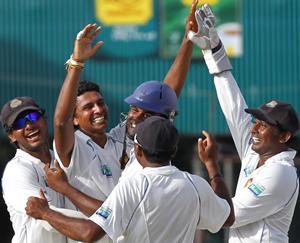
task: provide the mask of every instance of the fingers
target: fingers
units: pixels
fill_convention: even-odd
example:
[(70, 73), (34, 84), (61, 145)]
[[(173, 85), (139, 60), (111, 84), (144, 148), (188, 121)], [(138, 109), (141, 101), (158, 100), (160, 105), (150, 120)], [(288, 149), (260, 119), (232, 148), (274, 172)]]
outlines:
[(92, 49), (93, 49), (93, 53), (94, 53), (102, 46), (104, 42), (102, 41), (97, 42), (95, 45), (94, 45)]
[(44, 167), (45, 174), (46, 173), (49, 171), (50, 167), (50, 163), (46, 163)]
[(207, 17), (211, 16), (215, 16), (214, 15), (212, 11), (212, 10), (208, 4), (204, 4), (202, 7), (203, 12), (204, 12)]
[(214, 143), (214, 139), (212, 135), (206, 131), (204, 130), (203, 129), (202, 134), (206, 137), (207, 145), (210, 145)]
[(80, 31), (77, 35), (76, 40), (79, 40), (85, 38), (93, 39), (94, 38), (98, 35), (101, 30), (101, 28), (99, 25), (98, 28), (96, 23), (92, 23), (94, 24), (90, 24), (86, 25), (84, 29)]
[(196, 9), (198, 2), (198, 0), (194, 0), (192, 3), (190, 11), (190, 13), (194, 13)]

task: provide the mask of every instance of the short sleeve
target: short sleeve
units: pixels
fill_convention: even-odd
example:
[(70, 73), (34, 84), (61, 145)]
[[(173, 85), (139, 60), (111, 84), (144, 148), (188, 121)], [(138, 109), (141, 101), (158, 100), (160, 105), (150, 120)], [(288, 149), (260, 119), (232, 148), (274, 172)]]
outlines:
[(40, 193), (41, 185), (39, 181), (38, 175), (34, 168), (29, 164), (25, 164), (20, 161), (14, 161), (13, 163), (9, 162), (5, 170), (2, 178), (3, 196), (6, 202), (14, 207), (14, 209), (20, 212), (25, 213), (25, 209), (27, 201), (30, 196), (40, 197), (39, 195)]
[(219, 231), (227, 219), (230, 213), (230, 207), (226, 200), (221, 198), (215, 194), (211, 187), (204, 179), (199, 177), (193, 176), (195, 182), (196, 188), (198, 192), (200, 201), (200, 219), (199, 223), (197, 227), (199, 229), (206, 229), (213, 233)]
[(135, 178), (129, 178), (131, 179), (122, 180), (114, 189), (109, 196), (102, 205), (89, 219), (94, 222), (100, 226), (109, 236), (111, 238), (115, 240), (125, 232), (130, 222), (142, 199), (146, 189), (142, 189), (143, 187), (145, 188), (146, 179), (139, 179)]

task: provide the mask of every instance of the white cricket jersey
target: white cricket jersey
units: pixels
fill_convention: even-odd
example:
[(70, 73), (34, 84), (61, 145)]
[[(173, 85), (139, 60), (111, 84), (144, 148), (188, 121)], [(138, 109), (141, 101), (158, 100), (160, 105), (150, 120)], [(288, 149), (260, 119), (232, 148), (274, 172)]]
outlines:
[(246, 113), (244, 110), (247, 106), (238, 86), (230, 71), (228, 71), (215, 76), (214, 81), (219, 101), (230, 130), (242, 164), (235, 195), (233, 199), (233, 203), (235, 212), (235, 222), (230, 230), (229, 242), (234, 243), (242, 242), (246, 243), (269, 242), (288, 243), (288, 232), (292, 219), (298, 195), (298, 186), (299, 182), (293, 160), (297, 152), (291, 149), (280, 153), (268, 159), (263, 166), (257, 168), (259, 159), (259, 155), (251, 149), (252, 144), (251, 139), (251, 115)]
[[(124, 180), (123, 179), (132, 177), (141, 170), (143, 169), (143, 168), (138, 161), (135, 156), (134, 149), (133, 147), (134, 143), (127, 135), (125, 139), (126, 143), (126, 152), (129, 158), (129, 159), (121, 175), (120, 180)], [(117, 141), (122, 142), (123, 144), (125, 132), (125, 125), (119, 124), (116, 127), (111, 130), (109, 134)]]
[(173, 166), (166, 166), (154, 168), (145, 168), (138, 173), (133, 177), (122, 180), (115, 188), (107, 199), (103, 204), (90, 219), (104, 229), (104, 230), (115, 242), (122, 234), (124, 238), (121, 242), (140, 243), (185, 242), (183, 243), (193, 242), (195, 231), (197, 226), (202, 229), (207, 229), (213, 232), (217, 232), (223, 225), (230, 213), (230, 208), (226, 200), (218, 197), (206, 181), (202, 178), (179, 170)]
[[(64, 199), (62, 195), (49, 188), (45, 180), (44, 166), (46, 165), (37, 158), (32, 156), (23, 150), (17, 149), (16, 153), (13, 159), (7, 164), (3, 174), (2, 181), (3, 197), (7, 206), (7, 209), (10, 215), (14, 232), (12, 243), (60, 243), (66, 243), (66, 237), (56, 231), (48, 231), (43, 225), (43, 221), (34, 219), (26, 214), (25, 209), (27, 201), (30, 196), (40, 197), (40, 189), (43, 189), (50, 205), (60, 208), (64, 208)], [(53, 159), (51, 162), (51, 167), (53, 167)], [(52, 159), (54, 157), (51, 150)]]
[[(118, 182), (121, 172), (119, 160), (122, 152), (122, 144), (114, 140), (108, 134), (106, 143), (103, 149), (98, 145), (88, 136), (79, 130), (75, 131), (75, 140), (70, 163), (68, 167), (64, 167), (55, 150), (55, 143), (54, 148), (55, 154), (61, 166), (66, 173), (70, 184), (82, 192), (92, 197), (102, 201), (106, 199)], [(66, 198), (66, 208), (78, 210), (71, 201)], [(106, 235), (100, 242), (102, 243), (111, 241)]]

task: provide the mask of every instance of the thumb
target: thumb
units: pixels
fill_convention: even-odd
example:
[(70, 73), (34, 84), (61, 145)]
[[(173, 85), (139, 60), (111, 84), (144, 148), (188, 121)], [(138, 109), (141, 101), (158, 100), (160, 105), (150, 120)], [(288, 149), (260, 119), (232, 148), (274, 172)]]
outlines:
[(56, 159), (54, 161), (54, 165), (57, 170), (62, 170), (60, 166), (60, 165)]
[(188, 36), (189, 39), (201, 49), (203, 50), (208, 49), (209, 43), (209, 39), (208, 41), (207, 37), (203, 37), (199, 36), (194, 32), (193, 31), (189, 31)]
[(194, 41), (196, 34), (195, 32), (190, 30), (188, 33), (188, 36), (189, 40), (193, 41), (194, 43), (193, 39)]
[(47, 174), (47, 172), (50, 168), (50, 163), (46, 163), (44, 167), (44, 170)]
[(40, 189), (40, 197), (43, 199), (47, 201), (47, 199), (44, 193), (43, 189)]

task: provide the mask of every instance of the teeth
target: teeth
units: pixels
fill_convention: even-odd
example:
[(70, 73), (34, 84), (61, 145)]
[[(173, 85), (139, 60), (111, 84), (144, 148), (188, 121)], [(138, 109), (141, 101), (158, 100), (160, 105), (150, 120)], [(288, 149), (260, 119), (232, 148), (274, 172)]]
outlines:
[(134, 128), (137, 126), (135, 125), (137, 124), (133, 123), (130, 125)]
[(98, 123), (103, 121), (104, 120), (104, 116), (99, 117), (95, 118), (94, 117), (93, 122)]
[(260, 138), (252, 137), (252, 140), (255, 142), (260, 142), (262, 140), (258, 139)]
[(30, 138), (38, 134), (39, 132), (40, 131), (35, 131), (30, 133), (26, 136)]

